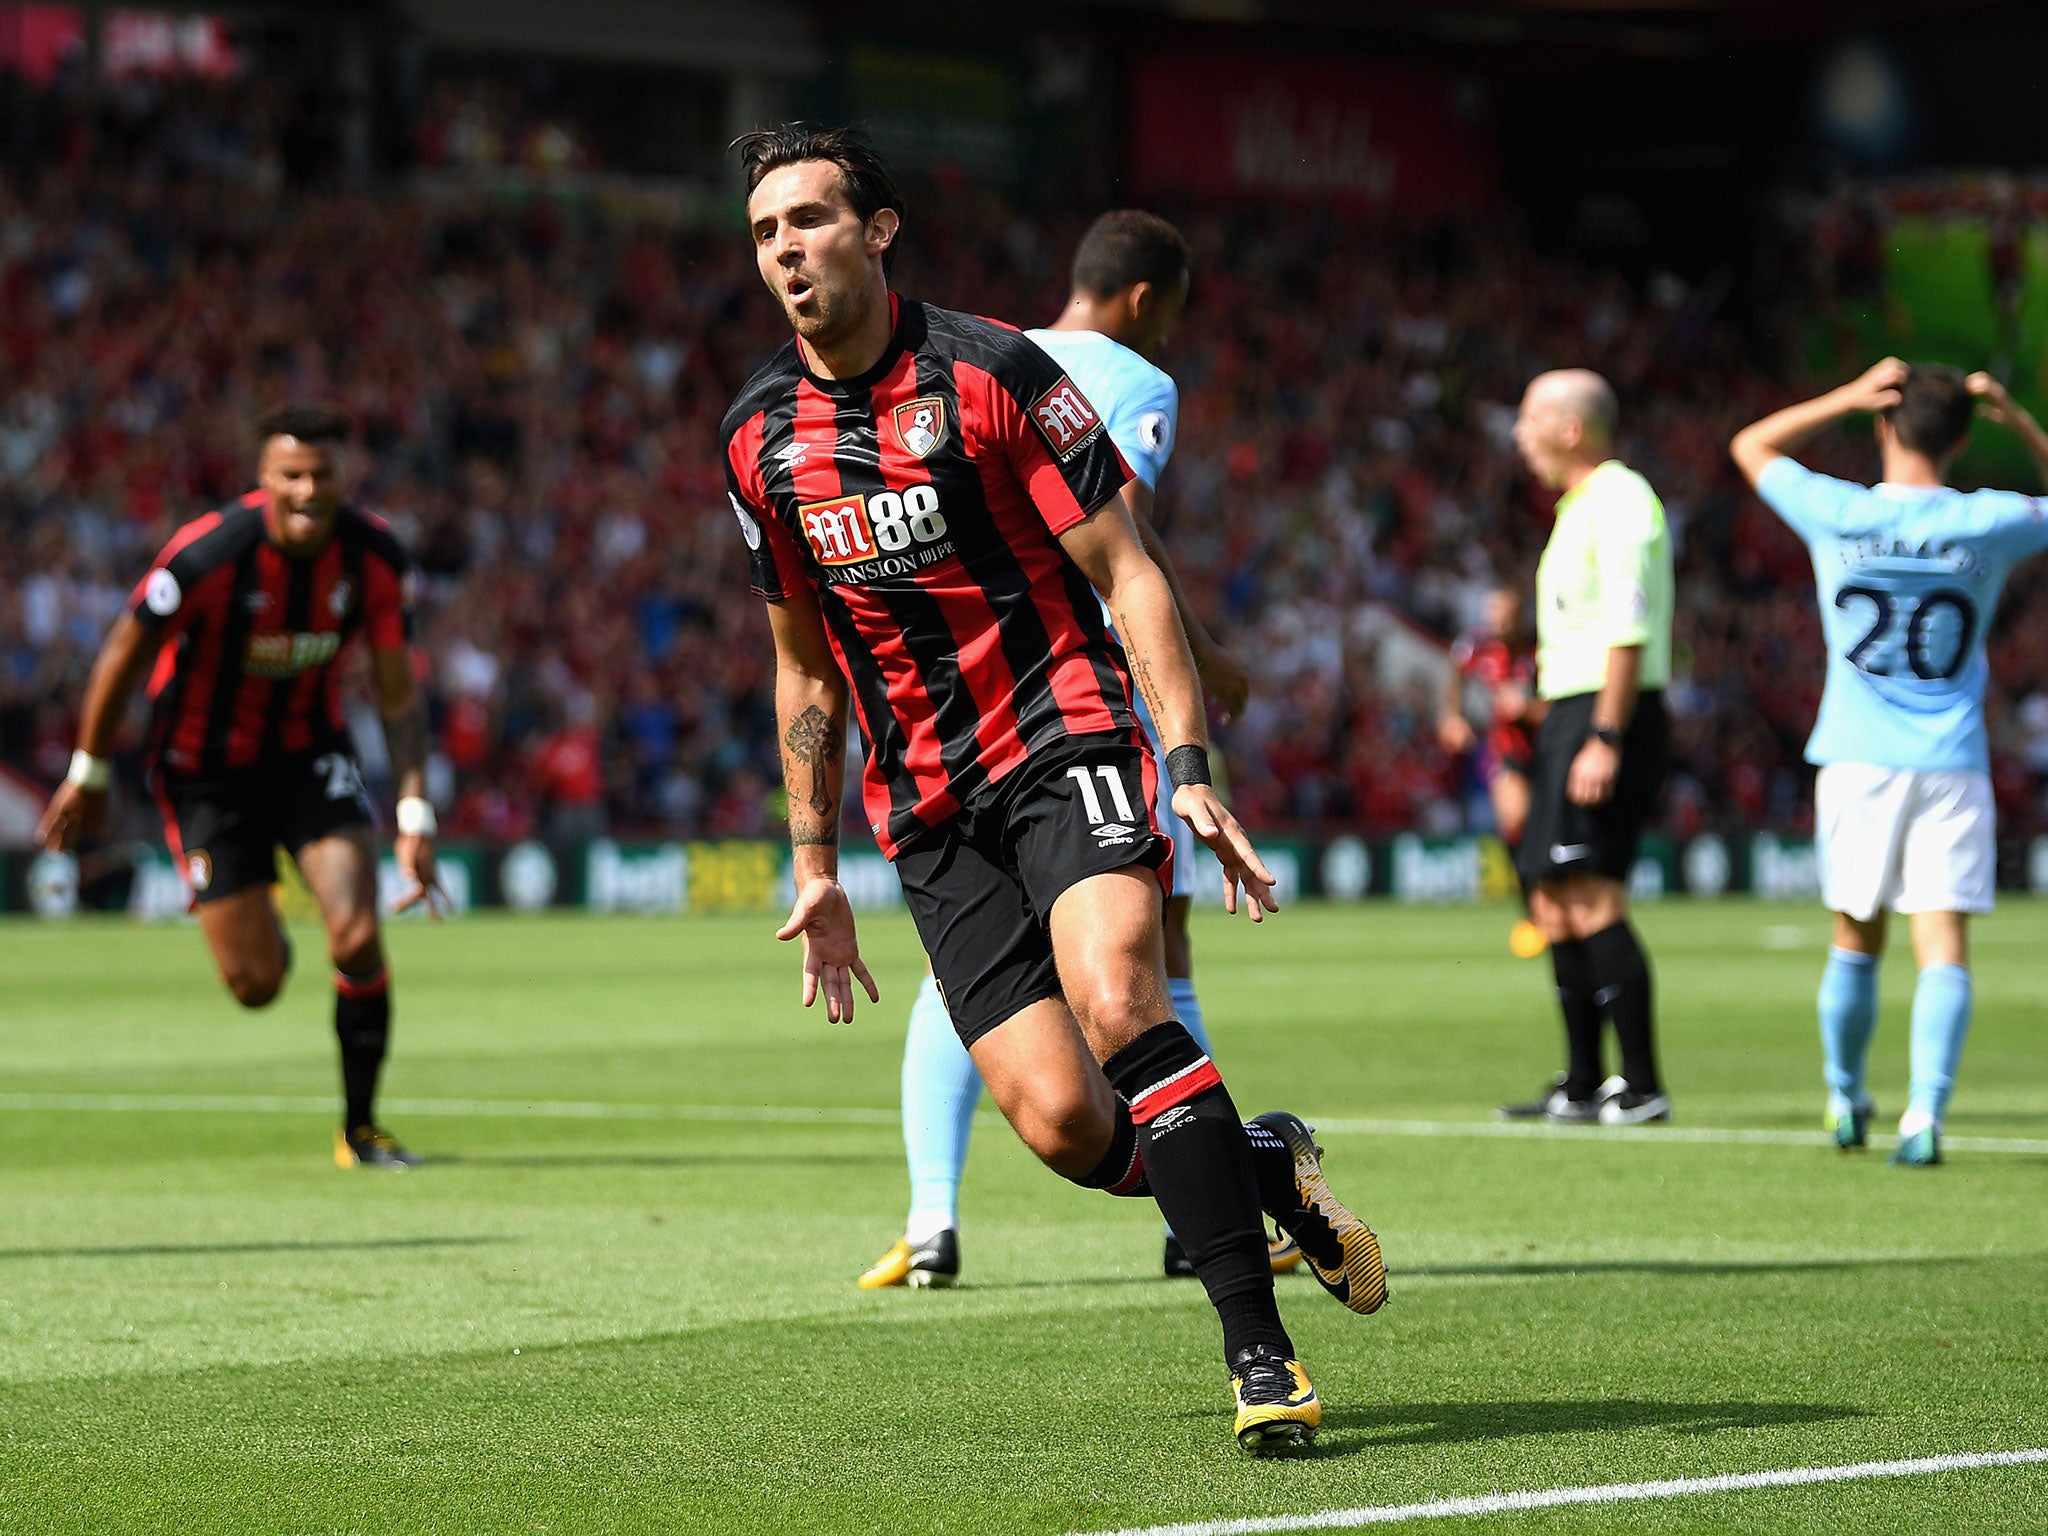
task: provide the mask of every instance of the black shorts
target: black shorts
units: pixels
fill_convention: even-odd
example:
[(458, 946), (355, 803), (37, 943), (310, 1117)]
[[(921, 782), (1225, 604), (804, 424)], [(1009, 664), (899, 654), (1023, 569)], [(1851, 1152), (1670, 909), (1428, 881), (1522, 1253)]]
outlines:
[(335, 750), (289, 757), (268, 764), (203, 776), (185, 776), (159, 768), (154, 779), (168, 843), (197, 905), (278, 880), (275, 851), (280, 845), (295, 855), (306, 844), (333, 833), (373, 825), (373, 814), (358, 765), (350, 751)]
[(1620, 764), (1613, 793), (1601, 806), (1583, 807), (1570, 801), (1566, 785), (1573, 760), (1590, 735), (1597, 693), (1572, 696), (1554, 702), (1539, 729), (1531, 782), (1531, 802), (1517, 863), (1524, 881), (1532, 885), (1580, 874), (1595, 874), (1626, 883), (1633, 868), (1644, 823), (1655, 810), (1669, 765), (1669, 723), (1660, 692), (1641, 693), (1622, 740)]
[(1158, 874), (1163, 894), (1171, 889), (1172, 841), (1158, 833), (1150, 813), (1154, 774), (1151, 755), (1141, 738), (1116, 735), (1071, 737), (1033, 754), (978, 801), (898, 854), (894, 864), (958, 1036), (968, 1045), (1032, 1003), (1062, 995), (1047, 924), (1054, 904), (1066, 890), (1088, 878), (1138, 864)]

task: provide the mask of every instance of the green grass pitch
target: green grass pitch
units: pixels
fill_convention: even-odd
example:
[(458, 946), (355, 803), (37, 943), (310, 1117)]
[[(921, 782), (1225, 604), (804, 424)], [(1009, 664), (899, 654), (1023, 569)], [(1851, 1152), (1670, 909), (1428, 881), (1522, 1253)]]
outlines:
[[(1331, 1183), (1381, 1231), (1395, 1298), (1377, 1318), (1352, 1318), (1301, 1275), (1281, 1281), (1283, 1307), (1328, 1408), (1312, 1459), (1255, 1464), (1233, 1448), (1213, 1318), (1195, 1285), (1159, 1279), (1156, 1211), (1076, 1190), (1039, 1168), (992, 1116), (979, 1121), (964, 1194), (964, 1285), (954, 1293), (856, 1292), (851, 1280), (897, 1234), (906, 1190), (894, 1110), (902, 1025), (920, 963), (906, 919), (864, 922), (885, 1002), (843, 1029), (796, 1008), (797, 965), (766, 919), (482, 918), (391, 933), (397, 1018), (386, 1120), (433, 1164), (409, 1175), (337, 1172), (328, 1158), (335, 1070), (317, 933), (297, 934), (302, 970), (275, 1008), (241, 1014), (216, 985), (195, 930), (108, 923), (0, 927), (0, 1530), (12, 1532), (1067, 1532), (1389, 1505), (1459, 1496), (2048, 1446), (2048, 954), (2041, 908), (2018, 900), (1977, 929), (1978, 1016), (1949, 1133), (1998, 1141), (1922, 1173), (1823, 1148), (1812, 998), (1827, 936), (1822, 913), (1792, 906), (1662, 904), (1639, 917), (1658, 968), (1666, 1064), (1682, 1127), (1815, 1133), (1811, 1144), (1576, 1132), (1516, 1139), (1467, 1132), (1553, 1070), (1557, 1037), (1546, 964), (1509, 958), (1507, 912), (1302, 907), (1261, 928), (1200, 917), (1197, 968), (1221, 1063), (1245, 1114), (1283, 1105), (1325, 1122)], [(1439, 1531), (2048, 1531), (2048, 1466), (1431, 1521)], [(1912, 964), (1890, 958), (1872, 1083), (1885, 1113), (1901, 1106)]]

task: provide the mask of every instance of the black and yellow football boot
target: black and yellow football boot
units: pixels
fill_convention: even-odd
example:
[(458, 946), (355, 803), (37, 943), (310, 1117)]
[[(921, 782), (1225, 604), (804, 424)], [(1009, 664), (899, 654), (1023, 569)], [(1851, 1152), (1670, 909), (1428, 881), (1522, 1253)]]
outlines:
[(334, 1139), (334, 1159), (338, 1168), (383, 1167), (402, 1171), (420, 1165), (423, 1159), (404, 1148), (387, 1130), (373, 1124), (349, 1129), (336, 1128)]
[(1254, 1122), (1281, 1140), (1293, 1158), (1295, 1209), (1269, 1211), (1278, 1225), (1298, 1242), (1309, 1269), (1326, 1290), (1350, 1310), (1361, 1315), (1374, 1313), (1385, 1303), (1388, 1293), (1384, 1264), (1376, 1234), (1331, 1193), (1320, 1166), (1320, 1150), (1309, 1127), (1293, 1114), (1275, 1111), (1256, 1116)]
[(1251, 1345), (1237, 1353), (1230, 1365), (1237, 1406), (1233, 1433), (1242, 1449), (1255, 1456), (1276, 1456), (1307, 1448), (1313, 1443), (1321, 1420), (1320, 1401), (1301, 1364), (1272, 1345)]
[(900, 1239), (856, 1281), (858, 1288), (869, 1289), (903, 1286), (914, 1289), (951, 1287), (956, 1283), (959, 1271), (957, 1232), (953, 1229), (944, 1229), (925, 1243), (914, 1245), (906, 1238)]

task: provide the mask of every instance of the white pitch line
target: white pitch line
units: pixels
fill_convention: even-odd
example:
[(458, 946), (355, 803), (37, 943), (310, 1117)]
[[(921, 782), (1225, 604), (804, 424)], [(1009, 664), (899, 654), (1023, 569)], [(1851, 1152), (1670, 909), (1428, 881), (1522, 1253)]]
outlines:
[[(391, 1112), (427, 1117), (528, 1117), (562, 1119), (828, 1124), (894, 1126), (900, 1122), (900, 1111), (884, 1108), (428, 1098), (393, 1098), (383, 1101)], [(1407, 1138), (1562, 1139), (1593, 1147), (1623, 1142), (1810, 1147), (1831, 1145), (1824, 1133), (1788, 1130), (1672, 1126), (1586, 1127), (1491, 1121), (1435, 1121), (1309, 1116), (1319, 1133)], [(0, 1110), (141, 1113), (328, 1113), (334, 1101), (316, 1096), (37, 1093), (0, 1093)], [(2048, 1156), (2048, 1139), (1943, 1137), (1944, 1147), (1960, 1151)], [(1896, 1145), (1896, 1136), (1873, 1135), (1873, 1147)], [(984, 1110), (979, 1118), (995, 1122), (1002, 1117)]]
[(1940, 1455), (1909, 1460), (1883, 1461), (1647, 1482), (1539, 1490), (1454, 1498), (1414, 1504), (1349, 1508), (1304, 1515), (1222, 1519), (1076, 1534), (1080, 1536), (1264, 1536), (1270, 1533), (1347, 1529), (1412, 1521), (1519, 1512), (1564, 1506), (1603, 1504), (2015, 1466), (2048, 1462), (2048, 1447), (2015, 1451)]
[[(1697, 1127), (1667, 1125), (1622, 1127), (1558, 1125), (1540, 1122), (1390, 1120), (1334, 1117), (1323, 1119), (1310, 1117), (1318, 1133), (1413, 1137), (1566, 1139), (1590, 1145), (1615, 1141), (1669, 1142), (1724, 1145), (1823, 1146), (1833, 1145), (1826, 1133), (1791, 1130)], [(1953, 1150), (2048, 1155), (2048, 1140), (1942, 1135), (1942, 1146)], [(1896, 1135), (1872, 1134), (1872, 1147), (1896, 1146)]]

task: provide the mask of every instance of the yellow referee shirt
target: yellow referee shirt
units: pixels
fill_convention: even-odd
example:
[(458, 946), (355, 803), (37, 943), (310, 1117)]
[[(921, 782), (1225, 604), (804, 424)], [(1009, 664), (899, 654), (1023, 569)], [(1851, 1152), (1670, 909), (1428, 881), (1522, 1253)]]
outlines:
[(1617, 460), (1608, 460), (1558, 500), (1554, 527), (1537, 570), (1538, 692), (1546, 701), (1599, 691), (1606, 682), (1608, 649), (1635, 645), (1643, 650), (1638, 685), (1644, 691), (1662, 689), (1669, 683), (1674, 589), (1672, 552), (1662, 504), (1645, 479)]

